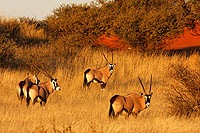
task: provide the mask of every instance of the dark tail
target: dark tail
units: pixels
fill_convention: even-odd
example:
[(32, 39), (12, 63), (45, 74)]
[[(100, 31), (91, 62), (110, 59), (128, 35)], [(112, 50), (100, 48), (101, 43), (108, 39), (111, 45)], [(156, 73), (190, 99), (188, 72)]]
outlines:
[(87, 83), (87, 81), (86, 74), (92, 69), (87, 69), (84, 73), (84, 80), (83, 87), (85, 87)]
[(109, 116), (109, 118), (114, 118), (115, 113), (113, 107), (112, 108), (112, 103), (110, 103)]
[(19, 84), (20, 88), (20, 91), (19, 98), (22, 100), (24, 96), (23, 89), (24, 84), (25, 86), (25, 81), (21, 81)]
[(115, 100), (119, 95), (117, 95), (113, 96), (110, 100), (110, 104), (109, 115), (110, 118), (114, 118), (115, 117), (115, 113), (112, 105), (113, 104)]
[(29, 90), (32, 86), (34, 84), (32, 84), (28, 86), (27, 89), (27, 100), (26, 98), (27, 102), (27, 107), (29, 105), (30, 101), (31, 97), (30, 99), (29, 92)]

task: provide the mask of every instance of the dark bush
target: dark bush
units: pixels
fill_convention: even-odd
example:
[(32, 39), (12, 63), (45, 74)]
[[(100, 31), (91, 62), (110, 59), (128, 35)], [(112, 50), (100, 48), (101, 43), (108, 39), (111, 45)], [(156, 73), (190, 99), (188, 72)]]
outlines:
[(112, 1), (100, 0), (88, 5), (62, 5), (58, 8), (53, 11), (53, 15), (48, 16), (46, 20), (48, 37), (55, 39), (64, 36), (78, 36), (80, 38), (73, 43), (78, 43), (81, 45), (94, 45), (95, 40), (100, 36), (105, 34), (109, 36), (117, 36), (125, 39), (134, 47), (140, 48), (143, 51), (151, 50), (152, 51), (158, 50), (164, 48), (166, 45), (166, 40), (177, 37), (183, 31), (186, 26), (190, 28), (193, 27), (193, 29), (199, 19), (199, 15), (198, 11), (200, 3), (194, 1), (190, 1), (186, 3), (182, 0), (181, 1), (171, 0), (118, 0)]
[(2, 67), (6, 67), (10, 65), (12, 63), (13, 63), (16, 50), (16, 46), (14, 41), (12, 41), (8, 40), (5, 36), (7, 35), (4, 34), (0, 34), (0, 66)]

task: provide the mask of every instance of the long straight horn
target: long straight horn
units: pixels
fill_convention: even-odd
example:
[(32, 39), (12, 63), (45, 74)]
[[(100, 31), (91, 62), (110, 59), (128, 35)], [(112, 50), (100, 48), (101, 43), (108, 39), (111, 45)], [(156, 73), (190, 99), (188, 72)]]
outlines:
[(43, 70), (46, 74), (46, 76), (52, 79), (53, 79), (51, 75), (40, 65)]
[[(37, 66), (38, 65), (33, 64), (34, 67), (40, 71), (38, 73), (42, 70)], [(44, 71), (43, 73), (44, 75), (48, 77), (49, 77)]]
[(147, 94), (142, 83), (141, 79), (140, 79), (138, 75), (138, 78), (141, 84), (145, 94)]
[(151, 93), (152, 80), (152, 75), (151, 73), (150, 85), (149, 93)]
[(103, 55), (105, 59), (107, 62), (108, 63), (110, 64), (106, 57), (105, 56), (103, 52)]
[(31, 68), (30, 70), (30, 67), (27, 63), (27, 61), (23, 60), (19, 62), (22, 62), (23, 65), (25, 65), (25, 69), (31, 72), (31, 74), (34, 74), (34, 72)]
[(113, 63), (113, 52), (112, 54), (112, 65)]
[(36, 75), (38, 75), (39, 74), (41, 70), (40, 69), (37, 65), (33, 64), (34, 69), (37, 69), (38, 71)]
[[(39, 64), (43, 71), (42, 71), (44, 75), (52, 79), (54, 79), (52, 77), (44, 68), (38, 61), (37, 64)], [(40, 69), (36, 64), (34, 64), (37, 68), (37, 69), (41, 70)]]

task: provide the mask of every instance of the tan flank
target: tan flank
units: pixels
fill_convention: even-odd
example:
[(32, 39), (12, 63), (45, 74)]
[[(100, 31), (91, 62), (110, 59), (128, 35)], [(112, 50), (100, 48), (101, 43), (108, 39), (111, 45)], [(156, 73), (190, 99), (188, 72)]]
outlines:
[(118, 117), (118, 115), (122, 113), (124, 111), (128, 113), (128, 117), (131, 113), (132, 114), (137, 117), (138, 113), (147, 108), (150, 104), (151, 97), (153, 93), (151, 91), (152, 75), (150, 81), (150, 86), (149, 93), (146, 93), (146, 92), (142, 83), (141, 79), (138, 77), (144, 91), (145, 95), (143, 97), (143, 93), (139, 94), (133, 94), (135, 93), (128, 94), (124, 96), (118, 95), (114, 95), (110, 100), (110, 106), (109, 113), (109, 117), (113, 118)]
[(31, 100), (34, 105), (36, 102), (40, 102), (41, 105), (45, 105), (47, 101), (47, 99), (51, 93), (55, 90), (60, 91), (60, 88), (58, 84), (57, 83), (57, 79), (53, 79), (52, 77), (51, 81), (49, 81), (42, 83), (38, 85), (32, 85), (27, 91), (27, 105), (29, 105), (29, 101)]
[(17, 86), (17, 95), (20, 100), (21, 100), (25, 97), (23, 96), (27, 94), (25, 93), (28, 87), (32, 86), (33, 84), (37, 84), (35, 85), (39, 84), (40, 81), (36, 75), (32, 75), (34, 76), (29, 76), (24, 80), (19, 82), (19, 84)]
[(90, 69), (90, 68), (85, 71), (84, 74), (84, 82), (83, 86), (86, 87), (86, 85), (89, 89), (89, 87), (91, 83), (91, 82), (96, 83), (100, 83), (101, 85), (102, 90), (104, 90), (104, 88), (105, 88), (109, 78), (110, 78), (113, 72), (113, 69), (116, 64), (114, 63), (113, 62), (113, 52), (112, 55), (112, 63), (108, 63), (110, 62), (108, 61), (104, 54), (103, 55), (107, 62), (106, 66), (96, 69)]

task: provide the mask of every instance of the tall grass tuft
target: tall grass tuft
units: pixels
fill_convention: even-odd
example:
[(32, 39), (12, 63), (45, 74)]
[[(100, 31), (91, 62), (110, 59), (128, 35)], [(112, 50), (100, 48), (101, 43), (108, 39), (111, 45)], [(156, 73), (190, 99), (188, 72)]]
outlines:
[(183, 116), (187, 116), (189, 117), (193, 115), (198, 116), (200, 115), (200, 64), (199, 66), (200, 60), (198, 56), (199, 55), (194, 55), (184, 63), (183, 62), (174, 64), (170, 64), (168, 68), (169, 69), (166, 73), (167, 80), (167, 91), (166, 98), (169, 103), (170, 112), (174, 115)]

